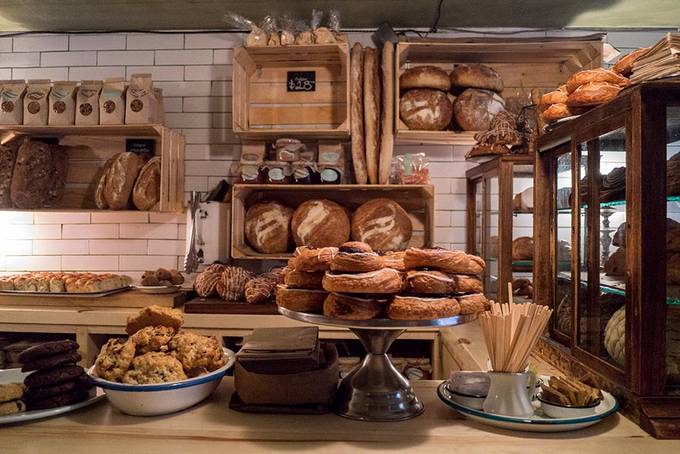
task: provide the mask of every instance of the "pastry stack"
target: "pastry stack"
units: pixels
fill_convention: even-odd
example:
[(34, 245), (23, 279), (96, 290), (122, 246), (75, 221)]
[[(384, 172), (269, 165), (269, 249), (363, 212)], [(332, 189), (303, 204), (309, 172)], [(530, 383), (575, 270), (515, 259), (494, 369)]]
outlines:
[(69, 340), (56, 341), (44, 343), (25, 350), (18, 358), (22, 363), (22, 372), (34, 371), (24, 379), (25, 391), (24, 398), (28, 410), (40, 410), (75, 404), (88, 398), (91, 386), (83, 368), (75, 364), (82, 359), (77, 351), (79, 346), (75, 341)]
[(302, 246), (296, 249), (293, 257), (289, 260), (288, 265), (283, 272), (284, 284), (276, 286), (276, 301), (279, 306), (295, 311), (313, 313), (322, 313), (324, 302), (328, 294), (323, 288), (322, 281), (325, 273), (330, 267), (331, 263), (338, 252), (338, 247), (327, 247), (317, 248)]
[(253, 274), (243, 268), (218, 264), (212, 264), (205, 269), (196, 279), (194, 283), (194, 288), (196, 292), (200, 297), (207, 298), (213, 297), (217, 295), (222, 299), (226, 301), (237, 302), (243, 301), (245, 296), (245, 289), (247, 282), (254, 278)]
[(481, 258), (458, 251), (452, 251), (441, 249), (425, 249), (409, 248), (404, 254), (404, 262), (407, 269), (404, 288), (406, 294), (395, 296), (388, 310), (388, 317), (392, 319), (405, 320), (435, 319), (476, 313), (487, 309), (489, 302), (482, 293), (483, 285), (479, 275), (484, 271), (485, 263)]

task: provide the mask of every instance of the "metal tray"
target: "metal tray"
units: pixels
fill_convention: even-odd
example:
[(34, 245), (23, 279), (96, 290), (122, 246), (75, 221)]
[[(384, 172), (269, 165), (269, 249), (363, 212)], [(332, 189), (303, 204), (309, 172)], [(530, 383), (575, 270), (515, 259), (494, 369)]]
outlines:
[(128, 286), (101, 292), (80, 293), (58, 292), (36, 292), (16, 290), (4, 290), (0, 291), (0, 295), (17, 296), (30, 296), (34, 297), (39, 296), (43, 297), (66, 298), (97, 298), (111, 295), (133, 289), (133, 286)]

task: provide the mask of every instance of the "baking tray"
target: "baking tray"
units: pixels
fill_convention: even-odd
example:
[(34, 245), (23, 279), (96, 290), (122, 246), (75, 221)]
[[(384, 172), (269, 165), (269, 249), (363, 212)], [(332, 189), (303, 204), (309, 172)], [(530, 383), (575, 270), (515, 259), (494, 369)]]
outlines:
[(4, 290), (0, 291), (0, 295), (19, 296), (30, 296), (34, 297), (39, 296), (61, 298), (97, 298), (111, 295), (127, 291), (133, 289), (132, 285), (131, 286), (123, 287), (106, 291), (98, 292), (79, 293), (59, 292), (36, 292), (16, 290)]

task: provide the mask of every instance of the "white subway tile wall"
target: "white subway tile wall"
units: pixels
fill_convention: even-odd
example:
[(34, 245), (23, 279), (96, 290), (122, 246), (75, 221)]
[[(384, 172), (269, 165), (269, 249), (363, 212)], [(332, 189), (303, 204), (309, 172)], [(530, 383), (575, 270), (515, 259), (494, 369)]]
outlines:
[[(129, 77), (132, 73), (147, 72), (153, 74), (155, 86), (163, 89), (167, 125), (182, 132), (187, 138), (185, 191), (207, 191), (223, 178), (233, 176), (240, 151), (239, 142), (231, 130), (231, 82), (233, 49), (242, 43), (243, 35), (226, 33), (96, 34), (20, 36), (0, 39), (0, 79), (50, 78), (54, 80), (77, 80), (113, 77)], [(176, 267), (181, 265), (186, 233), (186, 215), (137, 212), (9, 212), (0, 212), (0, 273), (37, 270), (74, 270), (119, 271), (138, 278), (143, 270), (162, 266)], [(396, 146), (395, 153), (425, 152), (431, 161), (430, 172), (436, 191), (435, 241), (438, 246), (464, 249), (465, 245), (465, 171), (476, 164), (465, 162), (466, 147), (422, 145)], [(635, 47), (654, 43), (665, 31), (611, 32), (609, 40), (626, 52)], [(371, 45), (370, 33), (352, 33), (349, 40)], [(573, 31), (548, 33), (555, 36), (574, 35)], [(529, 32), (526, 36), (544, 36), (545, 32)], [(586, 35), (589, 31), (578, 31), (576, 35)]]

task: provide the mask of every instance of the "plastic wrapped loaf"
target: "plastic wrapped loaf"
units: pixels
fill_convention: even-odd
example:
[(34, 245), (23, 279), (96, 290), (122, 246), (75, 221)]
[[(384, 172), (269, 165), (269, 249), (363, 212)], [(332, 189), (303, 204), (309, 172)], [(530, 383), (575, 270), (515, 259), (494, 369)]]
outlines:
[(235, 13), (228, 13), (223, 17), (226, 23), (240, 29), (249, 29), (251, 30), (246, 39), (246, 47), (263, 47), (267, 46), (268, 37), (267, 33), (250, 20), (242, 16)]

